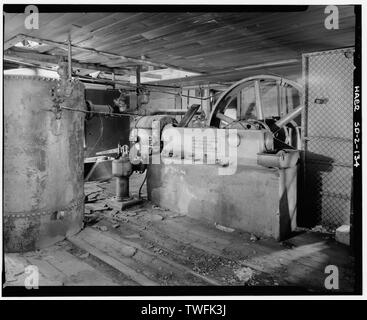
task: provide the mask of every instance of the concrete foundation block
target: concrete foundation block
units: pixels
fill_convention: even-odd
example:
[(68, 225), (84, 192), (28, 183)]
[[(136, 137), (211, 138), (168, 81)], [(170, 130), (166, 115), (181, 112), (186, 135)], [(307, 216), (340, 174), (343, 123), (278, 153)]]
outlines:
[(339, 242), (349, 246), (350, 244), (350, 225), (343, 225), (336, 229), (335, 239)]
[(148, 197), (153, 203), (162, 207), (196, 219), (201, 219), (222, 226), (251, 233), (261, 237), (272, 237), (278, 240), (283, 240), (291, 235), (296, 226), (297, 202), (297, 167), (283, 169), (267, 168), (260, 166), (237, 166), (236, 174), (226, 175), (219, 175), (217, 165), (173, 164), (153, 164), (148, 166), (147, 179)]

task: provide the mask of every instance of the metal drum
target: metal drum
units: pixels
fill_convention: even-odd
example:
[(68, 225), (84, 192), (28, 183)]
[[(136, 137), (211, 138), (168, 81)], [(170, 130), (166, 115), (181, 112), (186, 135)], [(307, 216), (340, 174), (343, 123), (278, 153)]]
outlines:
[(61, 108), (60, 106), (75, 109), (85, 109), (84, 86), (80, 83), (73, 83), (69, 88), (67, 96), (53, 96), (54, 88), (60, 88), (61, 80), (34, 76), (24, 76), (4, 75), (4, 225), (4, 247), (6, 252), (20, 252), (29, 251), (48, 246), (81, 230), (84, 210), (83, 159), (84, 113)]

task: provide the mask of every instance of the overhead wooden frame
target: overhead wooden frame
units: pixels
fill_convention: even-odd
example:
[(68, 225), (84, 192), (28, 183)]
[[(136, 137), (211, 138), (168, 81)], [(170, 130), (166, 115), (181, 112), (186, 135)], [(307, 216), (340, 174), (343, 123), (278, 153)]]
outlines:
[[(169, 68), (186, 71), (195, 72), (195, 71), (183, 69), (183, 68), (168, 64), (164, 64), (151, 61), (147, 59), (141, 59), (133, 58), (122, 55), (107, 52), (103, 51), (99, 51), (91, 48), (86, 48), (78, 46), (72, 45), (71, 44), (71, 48), (80, 51), (88, 53), (94, 54), (108, 58), (120, 60), (123, 62), (132, 63), (138, 65), (143, 65), (161, 68)], [(24, 40), (28, 40), (60, 48), (66, 51), (68, 50), (68, 44), (39, 38), (24, 34), (20, 34), (5, 42), (4, 46), (4, 50), (9, 49), (17, 43)]]
[[(60, 56), (53, 55), (35, 52), (30, 50), (23, 50), (11, 48), (4, 51), (4, 60), (26, 62), (37, 64), (41, 66), (54, 65), (58, 65), (60, 58)], [(96, 71), (102, 71), (117, 74), (125, 74), (125, 70), (120, 68), (111, 68), (98, 64), (78, 62), (79, 61), (73, 61), (72, 64), (73, 68), (80, 69), (91, 70), (91, 72)]]

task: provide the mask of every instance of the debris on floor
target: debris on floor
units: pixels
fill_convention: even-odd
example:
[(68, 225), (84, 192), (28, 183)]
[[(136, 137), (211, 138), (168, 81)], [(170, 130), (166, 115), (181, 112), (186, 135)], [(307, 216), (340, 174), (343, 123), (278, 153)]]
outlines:
[(162, 208), (161, 207), (156, 205), (152, 205), (152, 209), (164, 211), (168, 211), (168, 209)]
[(331, 233), (330, 230), (329, 230), (321, 225), (318, 225), (314, 227), (309, 231), (320, 233)]
[[(162, 209), (147, 202), (136, 208), (121, 211), (116, 203), (110, 201), (111, 195), (101, 201), (95, 194), (108, 195), (94, 183), (86, 188), (86, 195), (93, 195), (89, 198), (97, 200), (85, 204), (85, 227), (80, 233), (52, 248), (60, 248), (54, 252), (42, 250), (38, 253), (25, 254), (24, 258), (37, 263), (42, 269), (47, 263), (59, 268), (66, 268), (68, 275), (54, 271), (57, 276), (44, 279), (42, 283), (58, 283), (59, 285), (82, 284), (89, 280), (92, 284), (107, 278), (106, 283), (116, 283), (128, 285), (207, 285), (259, 286), (274, 286), (295, 282), (299, 285), (305, 283), (310, 287), (319, 285), (317, 273), (324, 277), (323, 269), (316, 269), (326, 254), (324, 251), (332, 240), (323, 238), (322, 234), (312, 233), (316, 240), (312, 240), (284, 241), (279, 243), (265, 239), (261, 242), (257, 235), (240, 232), (217, 223), (213, 225), (167, 210)], [(14, 285), (24, 281), (24, 267), (18, 268), (18, 272), (10, 272), (17, 269), (7, 267), (7, 285)], [(82, 270), (80, 274), (59, 257), (70, 253), (70, 259)], [(314, 246), (302, 245), (304, 241), (314, 243)], [(347, 271), (343, 281), (350, 282)], [(108, 189), (108, 184), (104, 183), (104, 188)], [(325, 243), (320, 251), (320, 243)], [(7, 261), (8, 266), (12, 265), (11, 261)], [(347, 264), (340, 268), (349, 268)], [(96, 280), (92, 274), (98, 275)], [(173, 219), (179, 215), (180, 219)]]
[(215, 227), (220, 230), (226, 232), (234, 232), (235, 230), (235, 229), (221, 225), (217, 223), (215, 223)]
[(150, 214), (149, 217), (151, 221), (162, 221), (164, 218), (162, 215), (156, 214)]
[(105, 226), (94, 225), (93, 227), (102, 231), (103, 231), (103, 232), (108, 230), (109, 229)]
[(242, 282), (246, 283), (251, 280), (254, 276), (255, 273), (254, 272), (251, 268), (247, 267), (240, 267), (242, 268), (235, 269), (234, 272), (238, 279)]

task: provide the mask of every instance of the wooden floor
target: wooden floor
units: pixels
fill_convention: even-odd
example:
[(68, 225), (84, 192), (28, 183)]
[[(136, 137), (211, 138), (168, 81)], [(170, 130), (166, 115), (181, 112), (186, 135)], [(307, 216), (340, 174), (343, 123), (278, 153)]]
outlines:
[(272, 239), (259, 239), (250, 234), (236, 230), (229, 230), (157, 207), (148, 202), (140, 206), (122, 212), (110, 196), (113, 188), (111, 183), (98, 184), (89, 182), (86, 186), (86, 192), (91, 202), (86, 204), (86, 226), (81, 232), (53, 247), (31, 253), (6, 255), (7, 285), (22, 285), (24, 281), (24, 265), (37, 265), (40, 272), (40, 285), (117, 285), (121, 286), (152, 285), (174, 286), (178, 285), (199, 286), (203, 285), (266, 286), (299, 286), (313, 292), (325, 292), (324, 283), (326, 276), (325, 267), (332, 264), (338, 266), (340, 281), (339, 286), (341, 291), (346, 292), (354, 290), (353, 261), (346, 247), (335, 242), (330, 236), (311, 232), (303, 232), (285, 242), (279, 243)]

